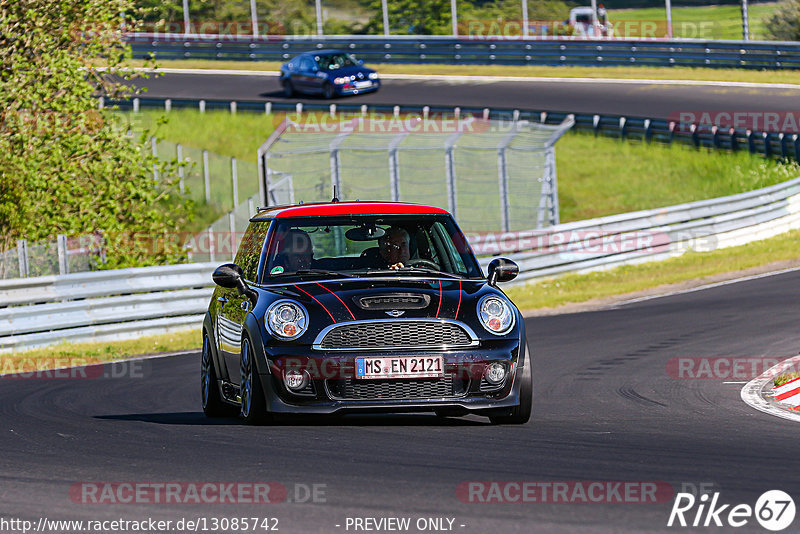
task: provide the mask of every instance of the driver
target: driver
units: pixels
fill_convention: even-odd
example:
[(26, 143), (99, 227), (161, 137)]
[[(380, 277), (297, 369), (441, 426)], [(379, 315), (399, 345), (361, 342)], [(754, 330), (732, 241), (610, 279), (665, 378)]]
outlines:
[(410, 258), (410, 237), (407, 231), (403, 227), (393, 226), (386, 230), (386, 233), (378, 240), (379, 250), (381, 257), (388, 265), (390, 269), (398, 269), (403, 268)]
[(275, 264), (283, 266), (286, 272), (293, 272), (310, 269), (313, 258), (313, 244), (307, 232), (299, 229), (290, 229), (278, 244), (278, 254), (275, 260)]

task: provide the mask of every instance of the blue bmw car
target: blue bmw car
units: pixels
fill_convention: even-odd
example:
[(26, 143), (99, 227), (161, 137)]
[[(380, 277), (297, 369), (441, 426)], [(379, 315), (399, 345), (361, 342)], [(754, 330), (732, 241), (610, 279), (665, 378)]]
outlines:
[(297, 93), (318, 94), (327, 99), (338, 96), (376, 91), (380, 88), (380, 80), (378, 75), (375, 71), (364, 66), (362, 60), (358, 60), (351, 54), (337, 50), (321, 50), (300, 54), (281, 66), (280, 81), (286, 96), (290, 97)]

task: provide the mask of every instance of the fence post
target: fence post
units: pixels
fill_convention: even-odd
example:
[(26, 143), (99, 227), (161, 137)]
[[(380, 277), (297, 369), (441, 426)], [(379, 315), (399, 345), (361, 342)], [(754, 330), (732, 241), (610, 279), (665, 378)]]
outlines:
[(210, 204), (211, 197), (210, 196), (210, 179), (208, 157), (208, 151), (204, 149), (202, 153), (203, 161), (204, 187), (205, 191), (205, 198), (206, 204)]
[(626, 129), (627, 121), (626, 117), (622, 116), (624, 117), (620, 117), (619, 122), (621, 140), (625, 140), (626, 138)]
[(265, 105), (265, 115), (271, 115), (272, 111), (272, 103), (270, 102), (266, 102)]
[(166, 99), (164, 102), (165, 113), (171, 111), (172, 105), (172, 100), (170, 99)]
[(230, 104), (230, 113), (235, 115), (237, 112), (237, 102), (235, 101), (231, 101)]
[(206, 101), (202, 99), (201, 99), (198, 104), (200, 114), (205, 113), (206, 109)]
[(183, 156), (182, 145), (178, 143), (176, 146), (176, 156), (178, 160), (179, 164), (178, 168), (179, 184), (179, 189), (181, 194), (185, 194), (185, 182), (183, 162)]
[(785, 160), (788, 156), (788, 150), (785, 142), (787, 138), (784, 133), (779, 133), (778, 135), (780, 148), (781, 158)]
[(233, 206), (234, 210), (238, 205), (238, 182), (237, 161), (235, 157), (231, 157), (231, 170), (232, 186)]
[(747, 134), (749, 152), (751, 153), (755, 153), (756, 151), (755, 138), (755, 132), (750, 130), (747, 130), (746, 136)]
[(68, 274), (67, 249), (67, 242), (66, 235), (62, 234), (58, 234), (56, 241), (58, 258), (59, 270), (59, 274), (62, 275)]
[(733, 151), (737, 151), (739, 150), (739, 146), (737, 134), (736, 130), (732, 127), (731, 127), (729, 132), (730, 136), (730, 149)]
[(644, 137), (646, 142), (651, 142), (652, 134), (651, 124), (651, 120), (649, 119), (645, 119), (644, 124)]
[(454, 159), (454, 150), (452, 145), (446, 147), (445, 155), (446, 165), (446, 180), (448, 199), (448, 210), (456, 220), (457, 218), (457, 198), (456, 181)]
[(763, 152), (765, 157), (770, 157), (772, 153), (771, 141), (771, 137), (769, 132), (762, 132), (762, 135), (764, 146)]
[(212, 226), (209, 226), (207, 230), (209, 241), (209, 261), (214, 262), (215, 260), (215, 249), (214, 236)]
[(691, 136), (693, 143), (696, 148), (700, 148), (700, 141), (698, 131), (698, 126), (695, 124), (691, 124), (690, 127)]
[(17, 240), (17, 248), (19, 268), (20, 277), (24, 278), (29, 276), (29, 269), (27, 249), (27, 240), (23, 239)]
[(230, 239), (231, 249), (231, 261), (234, 261), (236, 253), (236, 235), (235, 218), (233, 210), (228, 214), (229, 222)]
[[(150, 138), (151, 142), (151, 146), (152, 156), (157, 159), (158, 158), (157, 145), (157, 139), (153, 136)], [(158, 173), (157, 163), (155, 160), (153, 163), (153, 175), (154, 181), (158, 181), (159, 176)]]
[(501, 223), (503, 232), (508, 232), (510, 227), (509, 221), (508, 190), (508, 177), (506, 161), (506, 153), (505, 148), (500, 148), (498, 151), (498, 174), (501, 209)]
[(134, 98), (133, 101), (133, 111), (134, 113), (138, 113), (140, 109), (140, 99), (138, 98)]
[(600, 130), (600, 115), (594, 115), (593, 118), (593, 129), (595, 137), (597, 136)]

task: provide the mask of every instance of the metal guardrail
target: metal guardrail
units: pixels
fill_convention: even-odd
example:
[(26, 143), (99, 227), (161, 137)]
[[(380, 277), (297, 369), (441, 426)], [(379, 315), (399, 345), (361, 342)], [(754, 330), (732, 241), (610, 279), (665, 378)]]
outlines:
[[(712, 250), (765, 238), (800, 226), (800, 177), (785, 183), (738, 195), (558, 225), (545, 230), (471, 236), (470, 241), (476, 252), (486, 249), (518, 261), (521, 273), (515, 283), (572, 272), (583, 272), (673, 257), (690, 250)], [(152, 267), (0, 281), (0, 301), (8, 306), (0, 309), (0, 351), (38, 347), (58, 342), (121, 339), (199, 326), (213, 290), (211, 275), (216, 262), (158, 267)], [(480, 262), (485, 268), (492, 257), (483, 257)]]
[(800, 136), (793, 132), (774, 132), (743, 129), (725, 129), (709, 124), (682, 124), (674, 120), (614, 115), (586, 114), (503, 108), (490, 108), (429, 106), (403, 106), (330, 103), (296, 103), (281, 101), (240, 101), (193, 99), (164, 99), (138, 97), (128, 100), (104, 100), (103, 105), (117, 107), (121, 110), (139, 111), (146, 108), (219, 110), (262, 113), (315, 111), (334, 114), (338, 112), (367, 114), (372, 113), (398, 114), (416, 113), (424, 117), (435, 114), (449, 114), (455, 116), (470, 114), (487, 119), (505, 121), (524, 120), (552, 125), (558, 125), (571, 116), (575, 120), (574, 130), (623, 139), (634, 139), (669, 144), (676, 142), (693, 146), (730, 151), (746, 150), (769, 157), (800, 160)]
[(0, 301), (5, 307), (0, 309), (0, 351), (14, 349), (33, 348), (63, 341), (98, 341), (151, 335), (189, 327), (199, 327), (213, 290), (211, 275), (217, 263), (198, 263), (192, 264), (125, 269), (5, 280), (0, 280)]
[[(477, 252), (488, 251), (511, 258), (520, 265), (520, 274), (514, 284), (570, 272), (584, 272), (629, 264), (660, 260), (680, 255), (690, 250), (709, 251), (766, 238), (800, 226), (800, 177), (784, 183), (732, 196), (558, 225), (539, 232), (522, 232), (474, 236), (470, 241)], [(485, 267), (492, 257), (482, 257), (481, 264)], [(538, 246), (524, 248), (519, 245), (535, 242)]]
[(800, 67), (800, 42), (637, 39), (591, 39), (575, 37), (513, 38), (486, 36), (455, 38), (448, 36), (328, 36), (321, 38), (310, 36), (270, 36), (196, 35), (154, 33), (130, 33), (127, 38), (135, 58), (155, 56), (161, 59), (194, 59), (256, 61), (285, 61), (297, 54), (316, 49), (335, 48), (348, 50), (368, 62), (380, 63), (483, 64), (577, 66), (617, 66), (622, 65), (768, 69), (794, 69)]

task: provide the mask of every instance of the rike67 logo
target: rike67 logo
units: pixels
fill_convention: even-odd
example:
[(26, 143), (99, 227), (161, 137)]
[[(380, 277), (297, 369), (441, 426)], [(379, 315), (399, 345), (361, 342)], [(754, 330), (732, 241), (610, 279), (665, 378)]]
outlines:
[(727, 526), (737, 528), (745, 526), (754, 518), (764, 528), (771, 531), (780, 531), (785, 529), (793, 523), (796, 511), (794, 502), (791, 496), (780, 490), (770, 490), (760, 495), (753, 508), (748, 504), (724, 504), (720, 502), (720, 493), (716, 492), (709, 496), (706, 492), (698, 497), (690, 493), (678, 493), (672, 507), (667, 526), (694, 527), (720, 527)]

